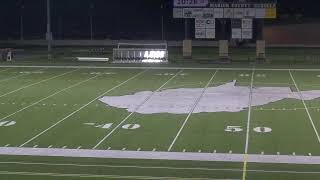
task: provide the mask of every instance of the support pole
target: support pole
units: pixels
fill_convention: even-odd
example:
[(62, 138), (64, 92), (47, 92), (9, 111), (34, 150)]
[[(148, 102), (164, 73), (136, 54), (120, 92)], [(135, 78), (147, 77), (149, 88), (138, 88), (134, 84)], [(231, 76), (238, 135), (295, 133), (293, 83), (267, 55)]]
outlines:
[(20, 22), (20, 40), (24, 40), (24, 16), (23, 18), (24, 12), (24, 6), (22, 3), (21, 7)]
[(263, 33), (264, 21), (265, 20), (261, 19), (257, 20), (257, 25), (256, 46), (256, 58), (258, 62), (262, 62), (262, 63), (266, 61), (266, 54), (265, 41), (263, 37)]
[(185, 26), (185, 38), (183, 42), (183, 55), (184, 59), (192, 59), (192, 43), (190, 31), (190, 23), (191, 25), (190, 19), (186, 19), (184, 20)]
[(48, 59), (50, 60), (52, 57), (52, 39), (51, 24), (51, 20), (50, 5), (50, 0), (47, 0), (47, 31), (46, 35), (48, 50), (47, 49), (48, 53)]
[(227, 24), (227, 21), (225, 19), (221, 19), (220, 21), (221, 25), (221, 39), (219, 41), (219, 55), (220, 61), (227, 62), (231, 61), (230, 60), (229, 55), (229, 43), (226, 31), (227, 27), (226, 28)]

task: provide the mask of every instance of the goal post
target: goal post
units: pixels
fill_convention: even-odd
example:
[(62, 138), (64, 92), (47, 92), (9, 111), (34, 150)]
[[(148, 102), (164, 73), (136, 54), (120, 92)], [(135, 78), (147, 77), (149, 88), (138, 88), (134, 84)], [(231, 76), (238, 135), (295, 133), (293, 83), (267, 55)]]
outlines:
[(168, 47), (167, 43), (154, 43), (150, 44), (142, 43), (117, 43), (117, 48), (113, 49), (113, 62), (116, 63), (167, 63), (168, 61)]

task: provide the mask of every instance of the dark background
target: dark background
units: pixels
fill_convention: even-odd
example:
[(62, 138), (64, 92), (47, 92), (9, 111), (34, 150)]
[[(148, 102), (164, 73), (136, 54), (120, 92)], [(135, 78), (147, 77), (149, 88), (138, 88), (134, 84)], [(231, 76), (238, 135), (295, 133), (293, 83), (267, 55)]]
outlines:
[[(184, 35), (184, 23), (182, 19), (172, 19), (172, 0), (51, 0), (52, 22), (52, 30), (54, 39), (90, 39), (90, 13), (92, 13), (93, 19), (94, 39), (161, 39), (161, 18), (163, 15), (164, 21), (165, 39), (170, 40), (176, 40), (183, 39)], [(20, 39), (20, 18), (22, 13), (24, 18), (24, 39), (41, 39), (45, 38), (46, 26), (46, 0), (1, 0), (0, 11), (0, 39)], [(278, 20), (266, 21), (266, 25), (270, 24), (301, 23), (309, 21), (313, 21), (317, 22), (320, 15), (320, 1), (316, 0), (306, 0), (302, 1), (290, 0), (278, 0)]]

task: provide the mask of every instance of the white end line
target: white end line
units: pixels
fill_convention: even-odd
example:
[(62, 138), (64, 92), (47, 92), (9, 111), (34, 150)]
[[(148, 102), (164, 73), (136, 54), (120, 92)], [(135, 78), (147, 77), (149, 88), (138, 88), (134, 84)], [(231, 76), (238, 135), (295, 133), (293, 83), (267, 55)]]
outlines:
[(214, 78), (218, 71), (217, 69), (210, 79), (202, 91), (200, 95), (196, 100), (188, 115), (178, 132), (168, 149), (168, 151), (172, 151), (171, 150), (179, 136), (180, 136), (181, 133), (188, 121), (190, 117), (194, 111), (196, 107), (200, 101), (204, 94), (206, 90), (209, 86)]
[(99, 146), (109, 137), (125, 122), (141, 107), (157, 92), (158, 92), (164, 87), (172, 80), (178, 76), (183, 70), (181, 70), (178, 72), (160, 87), (150, 95), (140, 104), (125, 118), (113, 129), (102, 139), (91, 149), (95, 149)]
[(253, 69), (251, 78), (250, 89), (249, 99), (248, 106), (248, 113), (247, 124), (246, 139), (245, 150), (245, 154), (249, 153), (248, 152), (249, 144), (250, 126), (251, 118), (251, 114), (252, 106), (251, 108), (252, 102), (252, 97), (253, 89), (253, 85), (255, 70)]
[(139, 76), (148, 70), (145, 70), (141, 72), (117, 85), (100, 95), (95, 98), (89, 102), (65, 117), (51, 126), (35, 136), (30, 139), (24, 143), (19, 146), (20, 147), (22, 147), (34, 140), (45, 133), (58, 125), (64, 121), (78, 112), (92, 103), (101, 97), (107, 94), (117, 88), (125, 84), (131, 80)]
[(12, 91), (4, 94), (2, 95), (0, 95), (0, 98), (16, 92), (29, 87), (45, 82), (46, 82), (53, 79), (63, 76), (67, 74), (69, 74), (75, 71), (80, 70), (78, 69), (74, 69), (76, 70), (69, 71), (65, 73), (55, 76), (52, 77), (47, 79), (42, 80), (38, 82), (27, 85)]
[(0, 121), (12, 116), (33, 106), (37, 104), (54, 96), (69, 89), (73, 88), (77, 86), (93, 79), (99, 76), (100, 75), (96, 75), (96, 76), (90, 78), (83, 81), (77, 83), (68, 87), (58, 91), (44, 98), (25, 107), (20, 109), (20, 110), (17, 111), (4, 117), (0, 119)]
[(289, 73), (291, 77), (292, 81), (293, 81), (296, 88), (300, 97), (305, 108), (306, 112), (308, 116), (312, 126), (317, 137), (318, 142), (320, 143), (320, 138), (317, 130), (315, 126), (312, 118), (306, 104), (302, 94), (298, 87), (298, 86), (291, 72), (291, 70), (289, 70)]

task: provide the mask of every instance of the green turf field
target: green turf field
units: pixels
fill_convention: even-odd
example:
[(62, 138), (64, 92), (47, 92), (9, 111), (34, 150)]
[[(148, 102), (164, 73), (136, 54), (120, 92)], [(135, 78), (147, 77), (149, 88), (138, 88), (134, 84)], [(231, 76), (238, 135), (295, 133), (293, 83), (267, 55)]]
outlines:
[[(157, 69), (141, 68), (61, 68), (39, 67), (0, 67), (0, 147), (7, 147), (61, 149), (84, 149), (105, 150), (165, 152), (231, 154), (242, 154), (302, 156), (318, 158), (320, 154), (320, 140), (319, 136), (320, 126), (320, 102), (318, 97), (311, 100), (291, 99), (287, 98), (260, 106), (250, 106), (255, 96), (253, 89), (260, 87), (290, 87), (293, 92), (320, 90), (320, 70), (308, 70), (236, 69), (223, 69), (161, 68)], [(0, 156), (0, 180), (72, 179), (233, 179), (264, 180), (275, 179), (279, 180), (306, 179), (320, 179), (320, 165), (279, 164), (240, 162), (220, 162), (161, 160), (141, 160), (56, 157)], [(237, 86), (249, 87), (250, 91), (247, 109), (237, 112), (192, 113), (199, 101), (205, 96), (205, 91), (194, 99), (189, 113), (181, 114), (164, 113), (142, 114), (106, 105), (97, 99), (106, 96), (115, 96), (130, 95), (142, 91), (158, 92), (165, 89), (217, 87), (236, 80)], [(146, 99), (141, 105), (150, 99)]]

